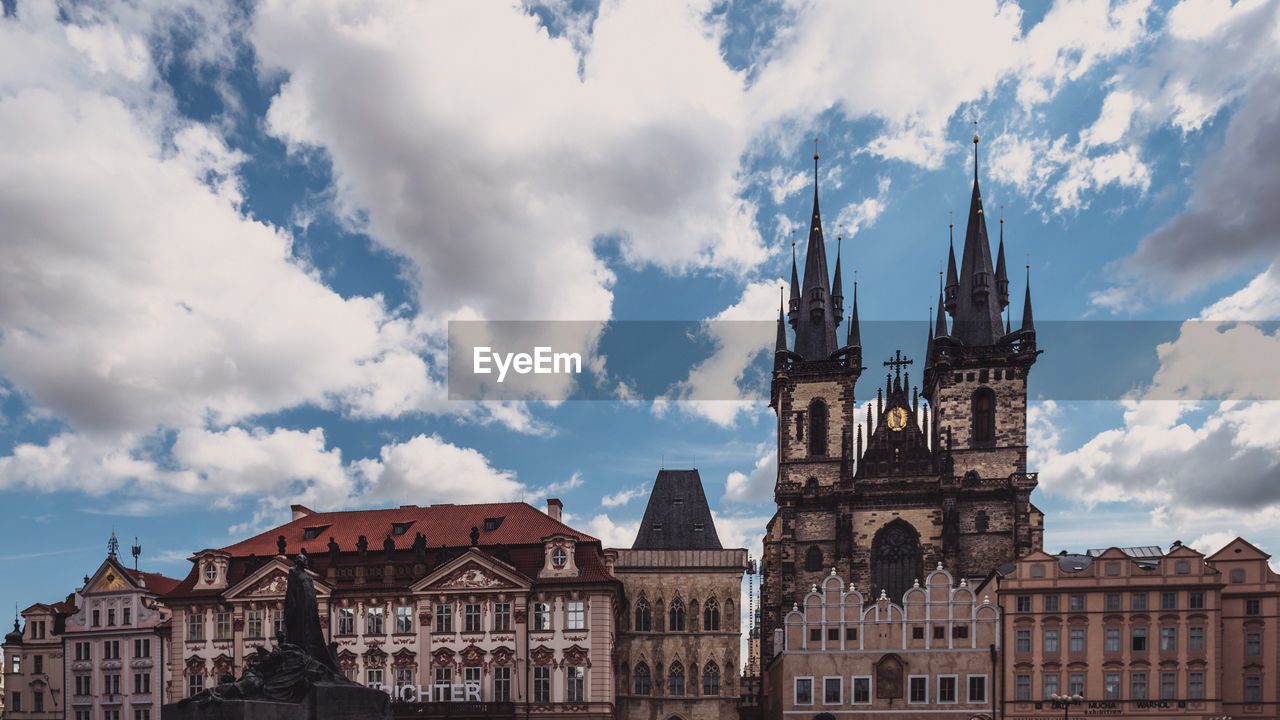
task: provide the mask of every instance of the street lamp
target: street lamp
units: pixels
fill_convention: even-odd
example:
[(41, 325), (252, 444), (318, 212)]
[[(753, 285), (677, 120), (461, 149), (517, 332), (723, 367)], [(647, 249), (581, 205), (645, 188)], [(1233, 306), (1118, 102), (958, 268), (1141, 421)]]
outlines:
[(1056, 705), (1061, 705), (1064, 710), (1064, 720), (1068, 719), (1070, 707), (1073, 705), (1078, 705), (1082, 704), (1084, 700), (1083, 696), (1079, 694), (1069, 695), (1059, 695), (1055, 693), (1051, 695), (1049, 699)]

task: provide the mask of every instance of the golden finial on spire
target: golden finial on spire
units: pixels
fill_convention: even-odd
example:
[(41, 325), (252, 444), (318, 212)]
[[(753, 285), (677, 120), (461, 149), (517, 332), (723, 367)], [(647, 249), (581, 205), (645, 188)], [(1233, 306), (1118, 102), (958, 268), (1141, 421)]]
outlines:
[(952, 220), (953, 220), (953, 211), (948, 211), (949, 219), (948, 227), (953, 229), (954, 224)]
[(973, 142), (975, 145), (979, 143), (979, 136), (977, 132), (978, 124), (978, 120), (975, 119), (973, 122), (975, 129), (975, 133), (973, 137)]
[(820, 138), (815, 137), (813, 141), (815, 146), (815, 150), (813, 156), (815, 160), (819, 159), (819, 154), (817, 150), (817, 146)]

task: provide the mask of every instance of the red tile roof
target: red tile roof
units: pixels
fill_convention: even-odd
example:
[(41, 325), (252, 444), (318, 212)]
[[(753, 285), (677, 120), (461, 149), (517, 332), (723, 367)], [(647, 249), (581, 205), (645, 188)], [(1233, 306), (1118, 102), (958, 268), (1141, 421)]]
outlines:
[(165, 595), (175, 589), (183, 580), (171, 578), (157, 573), (133, 570), (125, 568), (126, 572), (136, 580), (142, 583), (146, 589), (160, 595)]

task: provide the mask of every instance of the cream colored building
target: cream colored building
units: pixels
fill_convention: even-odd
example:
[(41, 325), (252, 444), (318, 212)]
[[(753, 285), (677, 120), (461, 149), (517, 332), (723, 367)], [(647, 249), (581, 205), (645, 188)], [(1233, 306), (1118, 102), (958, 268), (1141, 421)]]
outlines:
[(5, 720), (49, 720), (66, 717), (66, 697), (64, 692), (63, 653), (62, 635), (66, 617), (76, 610), (71, 598), (65, 601), (51, 604), (38, 603), (22, 611), (22, 625), (15, 619), (14, 630), (6, 635), (3, 644), (4, 663)]

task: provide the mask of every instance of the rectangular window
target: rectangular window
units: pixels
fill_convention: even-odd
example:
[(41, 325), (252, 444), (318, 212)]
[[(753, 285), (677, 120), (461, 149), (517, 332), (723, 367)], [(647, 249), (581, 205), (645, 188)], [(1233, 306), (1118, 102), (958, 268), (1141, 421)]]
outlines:
[(1085, 674), (1081, 673), (1071, 673), (1068, 679), (1069, 683), (1068, 690), (1068, 695), (1085, 695)]
[(552, 629), (551, 624), (551, 615), (549, 603), (534, 603), (534, 608), (533, 615), (534, 625), (533, 630), (538, 631), (548, 631)]
[(21, 660), (20, 656), (15, 655), (11, 657), (11, 670), (13, 673), (17, 673), (21, 671)]
[(1262, 653), (1261, 647), (1262, 641), (1262, 637), (1260, 633), (1246, 633), (1245, 638), (1245, 656), (1260, 656)]
[(1031, 630), (1020, 629), (1015, 631), (1015, 652), (1019, 654), (1027, 654), (1031, 652)]
[(821, 628), (810, 628), (809, 631), (808, 638), (809, 642), (816, 643), (821, 643)]
[(1044, 699), (1049, 699), (1051, 695), (1056, 695), (1059, 691), (1059, 676), (1056, 674), (1045, 674), (1043, 678), (1043, 695)]
[(493, 668), (494, 680), (494, 702), (509, 702), (511, 699), (511, 668), (508, 666), (497, 666)]
[(264, 629), (263, 616), (263, 611), (259, 610), (249, 610), (246, 614), (246, 638), (262, 638)]
[(436, 668), (434, 676), (434, 682), (436, 687), (445, 686), (445, 690), (439, 692), (449, 693), (448, 686), (452, 684), (452, 668), (447, 667), (443, 668)]
[(232, 614), (229, 612), (220, 612), (215, 614), (215, 631), (214, 640), (227, 640), (232, 639)]
[(44, 673), (43, 664), (43, 655), (37, 655), (39, 654), (33, 656), (33, 673), (38, 675)]
[(1031, 701), (1031, 676), (1028, 674), (1017, 674), (1015, 677), (1015, 701)]
[(1203, 651), (1205, 648), (1205, 626), (1192, 626), (1188, 628), (1188, 649), (1192, 651)]
[(832, 628), (828, 628), (827, 633), (827, 640), (838, 644), (839, 638), (839, 628), (834, 627)]
[(924, 640), (924, 628), (921, 626), (912, 626), (912, 639), (919, 640)]
[(1257, 703), (1261, 702), (1261, 676), (1255, 675), (1245, 676), (1244, 699), (1245, 703)]
[(842, 678), (838, 677), (826, 677), (823, 681), (823, 703), (829, 705), (837, 705), (842, 703)]
[(131, 607), (123, 607), (122, 610), (122, 624), (127, 625), (131, 625)]
[(813, 679), (809, 677), (797, 677), (794, 681), (794, 704), (799, 705), (809, 705), (813, 704)]
[(193, 613), (187, 617), (187, 641), (204, 641), (204, 619), (202, 613)]
[(1147, 649), (1147, 628), (1133, 628), (1131, 638), (1131, 650), (1135, 652), (1145, 652)]
[(396, 689), (411, 687), (414, 685), (413, 668), (398, 668), (396, 671)]
[(134, 694), (150, 694), (151, 690), (151, 673), (134, 673)]
[(150, 639), (135, 639), (134, 644), (134, 658), (147, 658), (151, 657), (151, 643)]
[(365, 686), (373, 688), (381, 688), (384, 684), (384, 672), (382, 668), (368, 668), (366, 671), (366, 681)]
[(465, 667), (463, 680), (465, 685), (479, 687), (481, 683), (481, 678), (482, 668), (478, 667)]
[(494, 603), (493, 632), (508, 632), (511, 628), (511, 603)]
[(1147, 593), (1134, 593), (1131, 597), (1131, 610), (1141, 610), (1143, 611), (1147, 610)]
[(9, 699), (11, 707), (9, 709), (14, 712), (23, 712), (22, 703), (22, 697), (20, 691), (9, 691)]
[(942, 703), (954, 703), (958, 702), (958, 680), (957, 676), (940, 676), (938, 679), (938, 689), (937, 702)]
[(1084, 611), (1086, 606), (1086, 596), (1082, 594), (1073, 594), (1069, 596), (1069, 610), (1075, 612)]
[(1161, 592), (1161, 610), (1172, 610), (1177, 609), (1177, 592)]
[(1104, 699), (1109, 700), (1117, 700), (1121, 698), (1121, 675), (1118, 673), (1108, 673), (1104, 675)]
[(1045, 612), (1058, 612), (1060, 609), (1060, 597), (1057, 595), (1046, 595), (1043, 599)]
[(1073, 628), (1069, 630), (1069, 651), (1072, 653), (1081, 653), (1085, 652), (1085, 628)]
[(908, 702), (914, 704), (928, 703), (928, 676), (909, 676), (908, 695)]
[(1204, 609), (1204, 592), (1191, 592), (1189, 595), (1189, 608), (1194, 609)]
[(283, 612), (281, 611), (275, 613), (272, 618), (272, 638), (280, 638), (284, 636), (284, 631)]
[(987, 692), (986, 688), (987, 678), (985, 675), (970, 675), (967, 679), (968, 691), (967, 702), (976, 704), (979, 703), (985, 703), (987, 699)]
[(44, 712), (44, 696), (42, 691), (35, 691), (33, 695), (33, 712)]
[(74, 694), (78, 696), (92, 695), (92, 677), (88, 675), (77, 675), (74, 679)]
[(1260, 599), (1255, 598), (1245, 600), (1245, 615), (1255, 616), (1260, 614)]
[(548, 666), (535, 666), (533, 670), (533, 688), (534, 702), (539, 703), (547, 703), (551, 702), (551, 694), (550, 690), (551, 686), (551, 668)]
[(366, 615), (366, 625), (365, 634), (379, 636), (385, 634), (384, 625), (384, 607), (368, 607)]
[(89, 642), (75, 642), (75, 660), (80, 661), (87, 661), (92, 659), (92, 654), (91, 649), (93, 645)]
[(968, 631), (969, 629), (967, 625), (954, 625), (952, 632), (952, 637), (956, 639), (967, 639), (969, 635)]
[(1122, 609), (1122, 597), (1120, 593), (1107, 593), (1105, 596), (1105, 610), (1110, 611), (1118, 611)]
[(464, 632), (471, 633), (477, 633), (482, 632), (481, 613), (481, 606), (477, 603), (469, 603), (464, 605)]
[(1032, 612), (1032, 597), (1028, 595), (1024, 595), (1022, 596), (1017, 596), (1015, 600), (1015, 612)]
[(871, 701), (871, 677), (867, 676), (856, 676), (851, 679), (852, 704), (869, 704)]
[(1134, 672), (1131, 676), (1131, 680), (1130, 699), (1137, 700), (1143, 700), (1147, 699), (1147, 672)]
[(104, 693), (110, 695), (120, 695), (120, 675), (118, 674), (103, 675)]
[(585, 614), (583, 601), (569, 601), (566, 605), (566, 629), (571, 630), (580, 630), (585, 629)]
[(120, 660), (119, 647), (119, 640), (113, 640), (111, 641), (103, 641), (102, 646), (103, 651), (102, 656), (104, 660)]
[(1177, 699), (1177, 675), (1173, 672), (1161, 672), (1160, 677), (1160, 699), (1165, 700), (1172, 700)]
[(413, 608), (410, 606), (398, 606), (396, 609), (396, 619), (395, 632), (398, 634), (411, 634), (413, 631)]
[(188, 697), (196, 695), (203, 691), (203, 675), (200, 674), (187, 675), (188, 687)]
[(1177, 650), (1177, 627), (1165, 626), (1160, 628), (1160, 650), (1163, 652), (1173, 652)]
[(116, 614), (114, 608), (108, 608), (107, 613), (107, 625), (112, 626), (116, 625)]
[(355, 635), (354, 624), (354, 608), (337, 608), (337, 635)]
[(1204, 673), (1196, 671), (1188, 673), (1188, 699), (1195, 700), (1203, 700), (1205, 691), (1204, 680)]
[(1059, 631), (1056, 629), (1045, 629), (1043, 633), (1043, 652), (1047, 654), (1059, 652)]
[(151, 716), (149, 708), (134, 708), (134, 720), (150, 720)]
[(435, 607), (435, 633), (452, 633), (452, 620), (453, 606), (450, 604), (437, 604)]
[(933, 628), (933, 639), (938, 640), (942, 640), (946, 638), (946, 630), (945, 626), (939, 625), (935, 625)]

